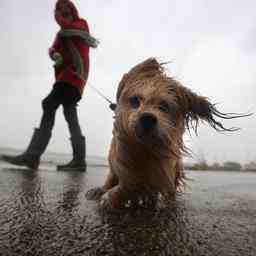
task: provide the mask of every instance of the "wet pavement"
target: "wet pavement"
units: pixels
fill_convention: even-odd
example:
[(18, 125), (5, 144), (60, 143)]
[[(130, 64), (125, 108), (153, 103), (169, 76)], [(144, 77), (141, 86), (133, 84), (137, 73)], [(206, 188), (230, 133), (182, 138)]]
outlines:
[(38, 171), (32, 171), (12, 168), (0, 162), (0, 255), (6, 256), (41, 255), (118, 255), (147, 255), (151, 256), (172, 255), (214, 255), (223, 256), (245, 255), (256, 256), (256, 173), (222, 172), (187, 172), (187, 177), (194, 179), (187, 181), (188, 186), (183, 194), (177, 198), (176, 202), (161, 206), (154, 210), (141, 209), (132, 211), (120, 211), (104, 213), (99, 211), (96, 202), (85, 200), (85, 194), (88, 189), (103, 183), (107, 171), (106, 167), (89, 166), (87, 173), (73, 172), (56, 172), (52, 166), (44, 166)]

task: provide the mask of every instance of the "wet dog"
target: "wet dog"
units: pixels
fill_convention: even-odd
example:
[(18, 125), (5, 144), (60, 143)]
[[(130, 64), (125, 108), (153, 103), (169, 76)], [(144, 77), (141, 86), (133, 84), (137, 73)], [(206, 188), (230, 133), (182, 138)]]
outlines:
[(240, 117), (239, 115), (230, 115), (219, 112), (213, 104), (205, 97), (197, 95), (174, 79), (166, 75), (163, 66), (155, 58), (151, 58), (136, 66), (123, 76), (118, 88), (117, 95), (117, 103), (115, 111), (113, 134), (109, 155), (110, 172), (105, 183), (102, 187), (90, 190), (87, 194), (87, 199), (101, 199), (101, 204), (116, 208), (131, 204), (131, 205), (144, 204), (144, 203), (155, 204), (158, 195), (167, 198), (173, 197), (184, 182), (184, 175), (182, 161), (183, 153), (187, 151), (183, 141), (183, 136), (186, 129), (192, 128), (196, 131), (200, 120), (206, 121), (211, 127), (218, 131), (233, 131), (237, 128), (226, 129), (220, 122), (214, 119), (216, 118), (230, 119)]

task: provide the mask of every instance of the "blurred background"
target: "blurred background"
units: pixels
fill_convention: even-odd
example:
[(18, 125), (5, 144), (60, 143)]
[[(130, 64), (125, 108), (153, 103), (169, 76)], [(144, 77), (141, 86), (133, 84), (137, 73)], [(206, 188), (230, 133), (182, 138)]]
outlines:
[[(256, 2), (252, 0), (227, 0), (221, 1), (199, 0), (187, 1), (183, 0), (135, 1), (93, 0), (95, 1), (73, 0), (80, 11), (80, 15), (88, 21), (92, 35), (101, 41), (99, 48), (90, 52), (91, 63), (89, 81), (79, 108), (80, 122), (87, 139), (88, 155), (106, 157), (112, 135), (113, 114), (105, 101), (90, 88), (90, 84), (95, 87), (112, 100), (114, 100), (118, 84), (123, 74), (136, 64), (151, 56), (157, 57), (161, 61), (172, 61), (166, 67), (169, 74), (197, 93), (208, 97), (214, 103), (218, 103), (219, 111), (246, 113), (256, 111), (256, 18), (255, 14)], [(42, 114), (41, 101), (50, 91), (54, 81), (52, 63), (48, 56), (48, 51), (59, 28), (54, 19), (54, 11), (55, 1), (49, 0), (40, 1), (28, 0), (24, 1), (8, 0), (0, 0), (0, 28), (1, 32), (0, 49), (0, 147), (22, 149), (26, 148), (32, 134), (33, 128), (38, 126)], [(186, 143), (193, 153), (193, 158), (186, 159), (187, 162), (223, 163), (229, 161), (239, 162), (243, 165), (256, 160), (256, 138), (255, 133), (256, 121), (255, 116), (223, 122), (226, 127), (241, 127), (240, 132), (219, 134), (204, 123), (199, 128), (197, 137), (194, 133), (185, 136)], [(71, 153), (68, 130), (60, 107), (58, 111), (53, 137), (48, 149), (49, 152)]]

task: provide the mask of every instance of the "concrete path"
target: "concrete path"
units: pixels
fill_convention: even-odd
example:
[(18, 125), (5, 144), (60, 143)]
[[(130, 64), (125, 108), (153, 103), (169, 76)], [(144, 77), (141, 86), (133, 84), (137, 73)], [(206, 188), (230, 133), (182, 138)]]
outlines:
[(188, 172), (187, 176), (194, 181), (188, 181), (188, 186), (184, 194), (178, 197), (176, 202), (171, 205), (153, 211), (145, 210), (114, 212), (110, 214), (101, 214), (98, 210), (96, 203), (85, 199), (85, 192), (90, 188), (102, 184), (106, 175), (107, 169), (102, 167), (89, 167), (87, 173), (56, 172), (52, 167), (44, 167), (36, 172), (11, 168), (7, 165), (1, 163), (0, 168), (0, 255), (6, 256), (67, 255), (124, 255), (149, 256), (172, 255), (185, 255), (252, 256), (256, 256), (256, 173), (216, 172)]

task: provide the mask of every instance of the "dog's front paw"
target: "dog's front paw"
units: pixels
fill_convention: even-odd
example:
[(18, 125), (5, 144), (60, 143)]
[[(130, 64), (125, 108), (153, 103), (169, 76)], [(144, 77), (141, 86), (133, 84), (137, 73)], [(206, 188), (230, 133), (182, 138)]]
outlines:
[(123, 195), (120, 190), (119, 186), (115, 187), (105, 193), (104, 194), (101, 198), (100, 201), (100, 208), (107, 209), (122, 209), (124, 206), (124, 200)]
[(88, 191), (87, 190), (86, 196), (85, 194), (86, 199), (91, 200), (99, 200), (105, 192), (105, 190), (101, 187), (97, 187), (92, 189)]
[(110, 199), (109, 194), (108, 192), (106, 193), (101, 197), (100, 202), (99, 204), (100, 208), (105, 210), (114, 208)]

